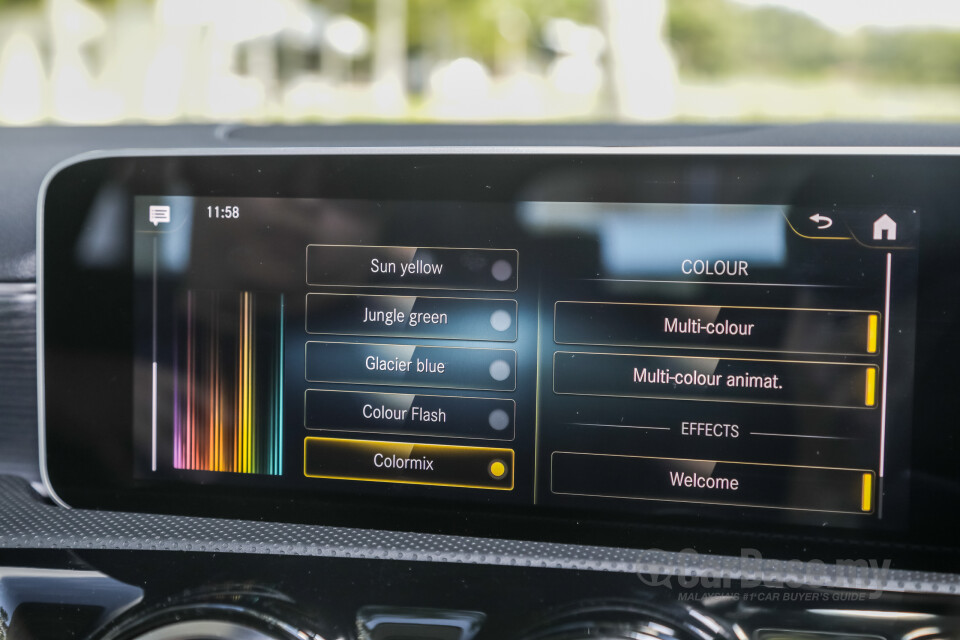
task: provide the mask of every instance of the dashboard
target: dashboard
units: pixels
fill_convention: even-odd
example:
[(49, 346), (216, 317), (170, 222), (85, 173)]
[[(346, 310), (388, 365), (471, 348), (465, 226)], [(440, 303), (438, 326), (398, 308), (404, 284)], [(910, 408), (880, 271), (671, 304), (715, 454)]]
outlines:
[[(755, 145), (526, 146), (390, 144), (292, 147), (276, 140), (248, 146), (268, 130), (237, 129), (233, 146), (164, 145), (90, 153), (49, 163), (36, 193), (36, 412), (32, 429), (39, 465), (4, 481), (0, 592), (34, 636), (52, 619), (77, 626), (77, 637), (556, 638), (956, 638), (960, 545), (947, 523), (960, 504), (959, 452), (951, 418), (956, 340), (959, 223), (952, 212), (959, 158), (951, 148)], [(544, 131), (518, 128), (514, 140)]]

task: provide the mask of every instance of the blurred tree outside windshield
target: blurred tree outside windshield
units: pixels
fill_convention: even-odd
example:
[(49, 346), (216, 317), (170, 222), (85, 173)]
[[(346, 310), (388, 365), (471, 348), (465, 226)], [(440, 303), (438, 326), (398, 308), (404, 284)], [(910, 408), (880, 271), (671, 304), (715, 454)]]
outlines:
[(951, 121), (960, 119), (960, 3), (947, 0), (523, 0), (0, 0), (0, 124), (167, 122), (505, 122), (626, 121), (727, 122), (837, 120)]

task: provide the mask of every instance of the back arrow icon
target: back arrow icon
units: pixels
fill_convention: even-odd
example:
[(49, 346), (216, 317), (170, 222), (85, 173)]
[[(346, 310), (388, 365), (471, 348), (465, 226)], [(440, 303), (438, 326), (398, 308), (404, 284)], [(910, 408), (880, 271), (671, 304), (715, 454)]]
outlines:
[(833, 223), (832, 219), (826, 216), (817, 213), (809, 217), (809, 219), (818, 225), (818, 229), (822, 230), (827, 229), (831, 227)]

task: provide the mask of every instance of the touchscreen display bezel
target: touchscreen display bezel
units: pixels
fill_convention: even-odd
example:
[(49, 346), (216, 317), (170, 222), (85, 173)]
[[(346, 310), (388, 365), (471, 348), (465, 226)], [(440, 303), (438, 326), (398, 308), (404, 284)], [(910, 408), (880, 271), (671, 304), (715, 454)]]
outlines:
[[(529, 199), (815, 205), (832, 204), (900, 206), (921, 209), (916, 360), (909, 523), (899, 531), (858, 531), (857, 536), (878, 542), (920, 567), (918, 545), (938, 545), (960, 566), (954, 534), (936, 526), (941, 510), (960, 507), (960, 470), (950, 463), (960, 444), (949, 432), (945, 402), (960, 377), (945, 366), (958, 343), (951, 330), (959, 315), (950, 273), (960, 272), (960, 259), (950, 247), (960, 240), (960, 222), (949, 217), (950, 178), (960, 167), (960, 160), (951, 153), (836, 149), (406, 149), (325, 149), (283, 154), (267, 150), (132, 152), (77, 159), (53, 170), (43, 185), (38, 212), (38, 351), (41, 466), (48, 490), (57, 501), (73, 507), (173, 513), (642, 547), (696, 547), (704, 526), (715, 532), (710, 550), (734, 552), (749, 531), (752, 545), (773, 556), (794, 540), (806, 540), (809, 558), (817, 558), (817, 547), (843, 530), (771, 524), (751, 525), (747, 510), (731, 509), (728, 519), (673, 518), (549, 509), (530, 510), (496, 505), (398, 499), (387, 491), (358, 499), (291, 491), (265, 477), (246, 482), (241, 500), (228, 486), (137, 479), (133, 472), (132, 397), (133, 291), (132, 246), (117, 247), (95, 267), (80, 263), (72, 248), (93, 205), (129, 212), (135, 195), (398, 199), (503, 203)], [(530, 191), (531, 177), (548, 170), (584, 177), (547, 194)], [(634, 185), (592, 179), (605, 171), (643, 175)], [(117, 201), (103, 205), (105, 190)], [(113, 223), (129, 225), (122, 214)]]

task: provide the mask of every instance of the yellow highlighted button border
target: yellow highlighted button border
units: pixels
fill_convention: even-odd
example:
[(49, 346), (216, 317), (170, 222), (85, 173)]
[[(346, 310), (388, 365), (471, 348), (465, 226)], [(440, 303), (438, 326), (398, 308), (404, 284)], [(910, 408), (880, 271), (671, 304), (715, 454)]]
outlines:
[(478, 489), (499, 490), (512, 490), (514, 486), (515, 453), (513, 449), (335, 438), (307, 437), (304, 441), (304, 475), (311, 478)]

